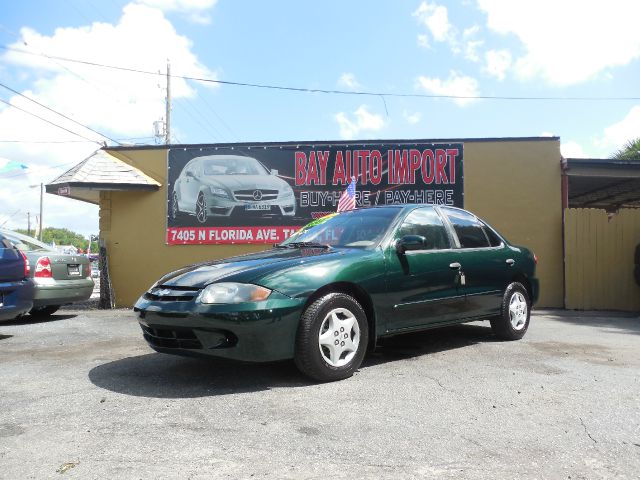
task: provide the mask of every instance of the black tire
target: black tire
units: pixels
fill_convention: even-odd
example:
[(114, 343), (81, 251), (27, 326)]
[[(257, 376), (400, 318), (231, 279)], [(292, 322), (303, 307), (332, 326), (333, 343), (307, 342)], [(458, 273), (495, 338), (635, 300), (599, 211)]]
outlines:
[[(350, 377), (360, 367), (366, 352), (368, 341), (368, 327), (366, 315), (359, 303), (349, 295), (342, 293), (330, 293), (316, 300), (306, 309), (301, 317), (296, 339), (294, 363), (302, 373), (318, 381), (325, 382), (340, 380)], [(327, 339), (331, 338), (331, 347), (321, 346), (321, 328)], [(335, 323), (333, 317), (347, 325), (355, 317), (352, 328), (347, 327), (349, 331), (344, 330), (340, 323)], [(355, 350), (348, 350), (350, 339), (352, 344), (356, 342)], [(335, 351), (335, 364), (331, 363), (331, 357)], [(334, 351), (333, 342), (338, 342)], [(332, 312), (335, 316), (329, 317)]]
[(30, 310), (29, 314), (35, 317), (47, 317), (51, 315), (57, 311), (61, 307), (58, 305), (51, 305), (49, 306), (39, 307), (35, 307)]
[(171, 208), (170, 212), (171, 218), (172, 220), (176, 220), (180, 217), (181, 213), (179, 208), (178, 197), (177, 199), (177, 194), (174, 190), (170, 207)]
[[(529, 326), (531, 309), (531, 302), (527, 290), (521, 283), (513, 282), (507, 286), (503, 298), (500, 315), (491, 320), (491, 327), (495, 335), (504, 340), (519, 340), (524, 336)], [(526, 307), (526, 313), (520, 310)]]
[(207, 211), (206, 200), (203, 193), (201, 191), (198, 195), (195, 208), (195, 212), (198, 223), (202, 224), (206, 224), (208, 216)]

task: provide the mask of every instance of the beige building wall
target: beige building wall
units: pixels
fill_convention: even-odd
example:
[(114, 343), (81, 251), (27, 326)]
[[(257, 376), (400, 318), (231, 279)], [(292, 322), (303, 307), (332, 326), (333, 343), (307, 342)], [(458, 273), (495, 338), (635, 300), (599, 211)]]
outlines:
[[(531, 247), (539, 258), (538, 270), (541, 286), (540, 307), (563, 307), (563, 282), (560, 150), (559, 141), (552, 138), (531, 140), (464, 141), (465, 207), (488, 221), (514, 243)], [(100, 225), (101, 235), (108, 249), (110, 273), (117, 306), (131, 306), (144, 291), (163, 274), (182, 266), (210, 259), (217, 259), (265, 249), (266, 245), (181, 245), (169, 246), (165, 244), (167, 206), (166, 175), (167, 150), (159, 148), (109, 151), (113, 155), (139, 169), (163, 185), (157, 192), (102, 192), (100, 206), (101, 214)]]

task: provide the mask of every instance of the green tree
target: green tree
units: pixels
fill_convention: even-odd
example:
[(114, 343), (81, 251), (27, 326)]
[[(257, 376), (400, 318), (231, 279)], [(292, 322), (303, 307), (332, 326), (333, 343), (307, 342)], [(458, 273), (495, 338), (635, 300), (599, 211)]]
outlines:
[[(42, 241), (45, 243), (50, 244), (54, 241), (56, 245), (72, 245), (77, 248), (81, 249), (85, 252), (89, 244), (89, 240), (82, 235), (64, 228), (47, 227), (43, 229)], [(98, 246), (96, 242), (92, 242), (91, 251), (97, 253)], [(17, 232), (27, 235), (27, 231), (23, 229), (16, 229)], [(35, 232), (31, 232), (32, 236)]]
[(623, 160), (633, 160), (640, 161), (640, 137), (633, 140), (630, 140), (620, 149), (614, 153), (611, 157), (612, 159)]

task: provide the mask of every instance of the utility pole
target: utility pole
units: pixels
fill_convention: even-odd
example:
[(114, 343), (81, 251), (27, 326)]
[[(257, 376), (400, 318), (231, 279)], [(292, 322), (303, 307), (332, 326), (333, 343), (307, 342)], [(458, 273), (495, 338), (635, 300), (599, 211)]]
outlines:
[(166, 106), (166, 114), (165, 137), (165, 144), (171, 144), (170, 137), (170, 126), (171, 104), (170, 73), (170, 63), (168, 60), (167, 65), (166, 81), (167, 85)]
[(42, 227), (43, 207), (43, 183), (41, 183), (40, 186), (40, 206), (39, 227), (39, 240), (42, 241)]
[(28, 224), (27, 235), (30, 236), (31, 236), (31, 232), (30, 231), (31, 227), (30, 212), (27, 212), (28, 220)]

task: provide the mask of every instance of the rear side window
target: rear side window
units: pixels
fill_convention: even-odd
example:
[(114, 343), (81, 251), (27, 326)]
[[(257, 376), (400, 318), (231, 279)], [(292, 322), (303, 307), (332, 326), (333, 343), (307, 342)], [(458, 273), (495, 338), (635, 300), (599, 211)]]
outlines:
[(489, 227), (485, 224), (484, 225), (484, 230), (489, 240), (491, 246), (494, 247), (500, 246), (503, 242), (501, 238)]
[(475, 216), (463, 211), (444, 208), (446, 214), (454, 229), (460, 243), (461, 248), (486, 248), (491, 246), (484, 229), (483, 225)]
[(420, 208), (413, 211), (408, 215), (399, 229), (398, 238), (408, 235), (419, 235), (425, 237), (425, 250), (446, 249), (450, 247), (449, 239), (444, 225), (441, 219), (434, 209), (428, 208)]

